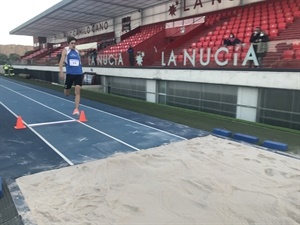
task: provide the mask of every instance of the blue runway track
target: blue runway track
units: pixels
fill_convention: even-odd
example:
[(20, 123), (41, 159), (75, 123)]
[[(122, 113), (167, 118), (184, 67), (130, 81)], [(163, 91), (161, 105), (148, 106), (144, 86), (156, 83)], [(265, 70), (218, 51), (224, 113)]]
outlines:
[[(18, 82), (5, 78), (0, 78), (0, 144), (1, 148), (0, 155), (0, 175), (9, 180), (13, 180), (20, 176), (77, 164), (108, 157), (118, 152), (131, 152), (146, 149), (201, 136), (206, 136), (208, 132), (203, 131), (167, 121), (95, 102), (90, 100), (82, 99), (80, 109), (84, 111), (88, 122), (78, 122), (78, 116), (73, 116), (74, 103), (72, 95), (67, 98), (61, 93)], [(21, 116), (27, 129), (18, 130), (14, 128), (17, 116)]]

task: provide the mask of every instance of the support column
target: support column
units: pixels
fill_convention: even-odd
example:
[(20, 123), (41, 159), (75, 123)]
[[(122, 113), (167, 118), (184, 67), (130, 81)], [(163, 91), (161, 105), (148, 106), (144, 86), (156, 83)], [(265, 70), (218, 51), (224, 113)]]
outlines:
[(257, 111), (258, 97), (258, 90), (257, 88), (239, 87), (238, 91), (237, 108), (236, 118), (249, 121), (256, 122)]
[(156, 80), (147, 80), (146, 83), (146, 99), (149, 103), (150, 102), (156, 103), (157, 87)]

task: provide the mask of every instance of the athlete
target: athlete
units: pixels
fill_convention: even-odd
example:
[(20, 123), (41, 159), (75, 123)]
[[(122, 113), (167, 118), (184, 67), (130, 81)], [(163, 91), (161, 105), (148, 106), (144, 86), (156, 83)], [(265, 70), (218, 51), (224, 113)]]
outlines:
[(66, 70), (66, 74), (64, 88), (64, 94), (69, 97), (71, 86), (72, 88), (72, 86), (74, 82), (75, 88), (75, 108), (73, 112), (73, 115), (79, 115), (80, 92), (82, 85), (83, 77), (83, 73), (80, 54), (78, 50), (76, 48), (76, 43), (77, 39), (73, 37), (69, 37), (67, 41), (67, 42), (69, 46), (64, 48), (59, 64), (60, 74), (60, 78), (64, 78), (63, 66), (65, 62)]

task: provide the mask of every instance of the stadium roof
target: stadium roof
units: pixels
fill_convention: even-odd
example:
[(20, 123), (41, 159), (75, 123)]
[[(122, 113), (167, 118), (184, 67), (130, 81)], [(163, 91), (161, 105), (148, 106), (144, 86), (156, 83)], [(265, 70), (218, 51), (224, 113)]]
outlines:
[(91, 0), (62, 0), (62, 1), (16, 28), (10, 32), (10, 34), (17, 35), (23, 35), (39, 37), (49, 37), (61, 33), (73, 30), (89, 25), (100, 22), (131, 13), (136, 11), (167, 2), (169, 1), (164, 0)]

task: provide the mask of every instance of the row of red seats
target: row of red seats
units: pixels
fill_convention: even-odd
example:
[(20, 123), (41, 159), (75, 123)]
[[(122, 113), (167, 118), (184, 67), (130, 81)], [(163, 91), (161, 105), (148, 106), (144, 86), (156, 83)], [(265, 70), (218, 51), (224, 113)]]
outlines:
[(292, 49), (295, 50), (300, 50), (300, 42), (296, 43), (295, 41), (292, 45)]
[(264, 26), (265, 28), (263, 29), (271, 29), (275, 28), (286, 29), (284, 28), (288, 25), (287, 24), (293, 23), (293, 19), (292, 18), (287, 21), (289, 22), (283, 21), (279, 21), (277, 22), (272, 20), (272, 22), (270, 19), (269, 23), (263, 23), (259, 21), (258, 21), (251, 23), (229, 25), (220, 27), (216, 27), (216, 30), (212, 33), (215, 35), (219, 34), (226, 33), (226, 30), (239, 29), (243, 29), (247, 31), (250, 29), (251, 31), (252, 29), (252, 28)]
[(284, 60), (288, 60), (295, 59), (300, 60), (300, 49), (298, 50), (287, 50), (283, 51), (283, 55), (282, 56)]
[[(230, 53), (239, 52), (247, 52), (250, 46), (249, 44), (241, 44), (243, 45), (229, 46), (226, 47)], [(196, 53), (199, 53), (199, 49), (197, 45), (197, 43), (192, 43), (190, 48), (188, 49), (187, 50), (188, 53), (192, 53), (194, 49)], [(221, 46), (214, 46), (216, 47), (211, 47), (211, 53), (215, 53), (220, 47)], [(208, 50), (208, 48), (202, 48), (204, 52), (207, 52)], [(183, 49), (181, 53), (185, 52), (184, 51)]]

